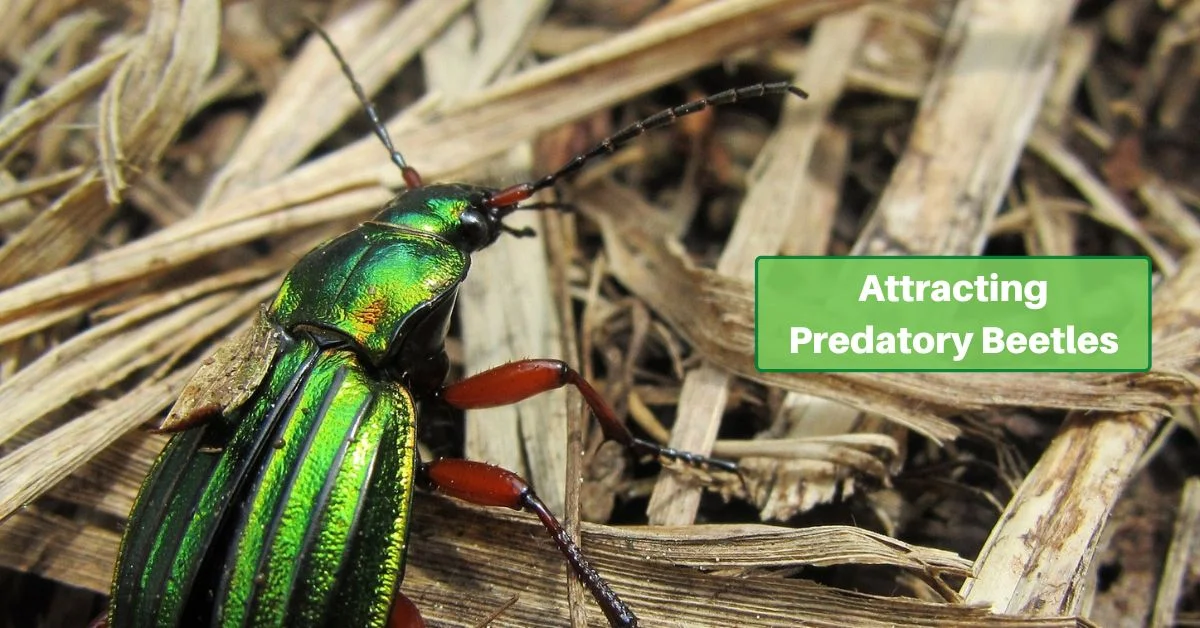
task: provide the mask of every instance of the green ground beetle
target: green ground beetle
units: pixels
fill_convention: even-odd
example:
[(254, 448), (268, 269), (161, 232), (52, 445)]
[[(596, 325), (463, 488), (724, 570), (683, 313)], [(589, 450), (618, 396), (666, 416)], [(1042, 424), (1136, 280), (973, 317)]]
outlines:
[(592, 567), (546, 506), (521, 477), (493, 465), (457, 459), (418, 460), (415, 427), (421, 403), (443, 403), (460, 410), (512, 404), (539, 393), (571, 384), (581, 393), (607, 436), (639, 455), (734, 472), (735, 464), (666, 448), (632, 435), (594, 388), (571, 367), (557, 360), (535, 359), (513, 362), (447, 385), (449, 364), (444, 345), (459, 285), (467, 274), (472, 253), (490, 245), (505, 231), (504, 218), (516, 210), (548, 208), (554, 204), (526, 203), (536, 193), (642, 133), (711, 106), (767, 95), (805, 93), (786, 83), (771, 83), (730, 90), (657, 113), (625, 128), (545, 177), (498, 190), (465, 184), (427, 185), (394, 147), (375, 110), (327, 35), (316, 29), (332, 49), (395, 164), (401, 169), (407, 187), (372, 219), (306, 254), (287, 275), (275, 298), (246, 333), (229, 341), (191, 380), (161, 428), (177, 433), (156, 461), (131, 512), (116, 567), (108, 615), (97, 622), (115, 628), (158, 626), (422, 626), (417, 608), (400, 593), (414, 487), (421, 486), (473, 503), (534, 512), (613, 626), (637, 626), (636, 616)]

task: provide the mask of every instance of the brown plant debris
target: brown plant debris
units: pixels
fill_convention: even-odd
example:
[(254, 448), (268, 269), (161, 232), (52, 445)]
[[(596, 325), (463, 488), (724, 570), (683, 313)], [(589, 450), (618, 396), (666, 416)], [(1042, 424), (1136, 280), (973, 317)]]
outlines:
[[(331, 33), (407, 157), (428, 181), (462, 180), (500, 187), (547, 172), (624, 124), (690, 98), (756, 82), (792, 80), (811, 96), (730, 104), (645, 135), (559, 187), (559, 199), (578, 213), (526, 212), (511, 223), (539, 237), (506, 239), (476, 257), (448, 346), (455, 377), (520, 357), (558, 357), (577, 365), (642, 437), (740, 461), (741, 475), (703, 473), (631, 458), (603, 440), (573, 394), (558, 393), (486, 412), (422, 416), (422, 455), (460, 454), (504, 465), (527, 476), (646, 626), (1047, 626), (1200, 624), (1197, 456), (1200, 377), (1200, 0), (593, 0), (130, 1), (121, 3), (6, 0), (0, 9), (0, 447), (0, 626), (82, 626), (103, 608), (122, 527), (146, 471), (167, 439), (151, 427), (184, 428), (167, 410), (195, 420), (243, 402), (275, 345), (256, 313), (300, 254), (368, 217), (402, 184), (324, 43), (308, 34), (311, 17)], [(1152, 369), (1143, 373), (763, 373), (754, 368), (753, 266), (757, 256), (776, 255), (1147, 255), (1154, 265)], [(531, 516), (479, 509), (418, 494), (404, 589), (434, 626), (583, 626), (603, 621)]]

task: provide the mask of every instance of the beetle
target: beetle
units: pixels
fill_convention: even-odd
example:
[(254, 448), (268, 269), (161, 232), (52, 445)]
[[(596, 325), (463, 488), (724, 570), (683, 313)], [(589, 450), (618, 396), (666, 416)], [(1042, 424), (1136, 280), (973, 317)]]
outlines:
[(422, 626), (417, 608), (400, 593), (413, 493), (417, 485), (475, 504), (533, 512), (613, 626), (637, 626), (637, 617), (592, 566), (528, 483), (514, 473), (489, 464), (459, 459), (418, 460), (415, 432), (419, 406), (434, 402), (463, 410), (510, 404), (549, 390), (571, 385), (579, 391), (606, 435), (638, 455), (736, 473), (736, 464), (668, 448), (634, 436), (591, 384), (565, 362), (548, 359), (520, 359), (447, 385), (449, 362), (444, 346), (459, 286), (469, 269), (471, 254), (493, 244), (502, 234), (529, 235), (503, 224), (513, 211), (559, 206), (528, 202), (532, 196), (641, 134), (708, 107), (760, 96), (805, 92), (787, 83), (764, 83), (726, 91), (674, 107), (629, 125), (546, 176), (500, 189), (458, 183), (427, 185), (395, 148), (376, 111), (328, 34), (313, 25), (335, 55), (392, 161), (401, 169), (406, 187), (373, 218), (310, 251), (289, 271), (272, 303), (262, 309), (248, 329), (225, 344), (194, 375), (158, 429), (176, 433), (155, 462), (132, 509), (119, 552), (107, 615), (97, 623), (115, 628), (151, 626)]

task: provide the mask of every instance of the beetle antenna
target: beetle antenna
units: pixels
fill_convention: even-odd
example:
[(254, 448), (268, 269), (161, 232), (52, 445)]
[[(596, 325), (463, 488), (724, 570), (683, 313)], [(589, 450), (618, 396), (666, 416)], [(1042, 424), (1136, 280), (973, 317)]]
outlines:
[(578, 154), (556, 171), (533, 181), (517, 184), (496, 192), (484, 201), (485, 206), (494, 208), (514, 206), (522, 201), (526, 200), (539, 190), (552, 186), (561, 179), (572, 175), (593, 159), (611, 154), (631, 140), (652, 129), (673, 124), (680, 118), (709, 108), (760, 97), (789, 93), (802, 98), (809, 97), (805, 91), (787, 82), (759, 83), (757, 84), (728, 90), (661, 111), (627, 126), (602, 141), (586, 152)]
[(401, 171), (406, 186), (410, 189), (422, 187), (423, 183), (419, 174), (413, 167), (409, 165), (403, 156), (395, 147), (373, 104), (356, 78), (344, 57), (329, 35), (315, 20), (309, 19), (310, 26), (325, 42), (330, 49), (340, 66), (343, 73), (351, 84), (353, 90), (363, 107), (371, 123), (373, 130), (388, 151), (392, 161)]

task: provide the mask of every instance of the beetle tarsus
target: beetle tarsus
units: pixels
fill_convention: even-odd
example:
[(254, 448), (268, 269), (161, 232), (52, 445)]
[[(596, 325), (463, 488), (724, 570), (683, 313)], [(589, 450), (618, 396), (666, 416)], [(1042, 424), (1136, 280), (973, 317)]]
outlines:
[(634, 439), (633, 444), (629, 447), (637, 454), (650, 457), (654, 457), (662, 461), (671, 462), (680, 462), (690, 466), (710, 471), (719, 471), (734, 474), (740, 473), (737, 463), (727, 460), (705, 456), (691, 452), (683, 451), (668, 447), (664, 447), (642, 439)]

